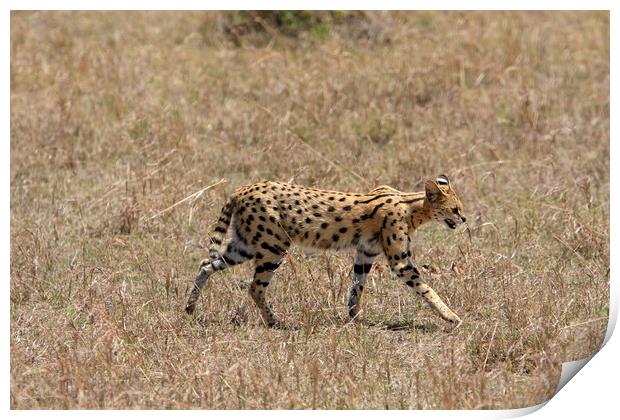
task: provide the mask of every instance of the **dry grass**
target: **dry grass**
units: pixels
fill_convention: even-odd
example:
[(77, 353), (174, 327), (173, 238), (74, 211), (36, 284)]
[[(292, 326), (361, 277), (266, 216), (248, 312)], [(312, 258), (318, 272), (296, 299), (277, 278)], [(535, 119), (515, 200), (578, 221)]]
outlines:
[[(588, 356), (600, 346), (607, 323), (609, 291), (609, 15), (605, 13), (425, 13), (369, 15), (391, 42), (374, 42), (340, 33), (330, 38), (269, 39), (263, 46), (248, 41), (235, 48), (217, 28), (218, 13), (12, 13), (11, 22), (11, 408), (510, 408), (538, 404), (550, 395), (558, 382), (560, 362)], [(384, 183), (403, 190), (419, 190), (425, 178), (443, 172), (451, 175), (465, 205), (473, 237), (430, 224), (416, 233), (416, 262), (436, 266), (429, 282), (465, 322), (454, 332), (392, 277), (382, 260), (370, 275), (361, 325), (347, 323), (345, 300), (352, 270), (350, 253), (306, 255), (294, 249), (278, 272), (271, 293), (277, 315), (296, 329), (266, 330), (242, 285), (252, 269), (247, 265), (213, 277), (197, 309), (203, 318), (192, 323), (182, 310), (199, 261), (206, 255), (206, 234), (226, 196), (237, 186), (262, 179), (289, 180), (318, 187), (360, 191)], [(224, 177), (228, 181), (151, 219), (160, 211)]]

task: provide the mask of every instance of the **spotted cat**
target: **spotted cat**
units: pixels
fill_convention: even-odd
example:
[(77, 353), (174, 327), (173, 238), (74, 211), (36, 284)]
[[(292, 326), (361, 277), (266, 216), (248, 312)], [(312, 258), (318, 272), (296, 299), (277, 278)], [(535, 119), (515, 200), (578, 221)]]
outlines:
[[(387, 186), (381, 186), (367, 193), (350, 193), (322, 190), (284, 183), (267, 181), (238, 188), (222, 209), (219, 219), (213, 228), (209, 258), (202, 261), (186, 306), (187, 313), (192, 314), (201, 290), (207, 280), (214, 272), (255, 259), (254, 279), (248, 291), (260, 310), (264, 322), (269, 326), (277, 325), (271, 306), (266, 299), (266, 291), (275, 272), (292, 243), (306, 248), (325, 249), (356, 248), (356, 253), (353, 268), (353, 285), (349, 292), (348, 305), (350, 317), (357, 318), (365, 280), (376, 257), (384, 254), (393, 273), (409, 287), (445, 320), (458, 325), (462, 320), (449, 309), (430, 286), (421, 278), (420, 273), (411, 259), (411, 234), (421, 225), (432, 220), (441, 222), (451, 229), (466, 222), (461, 201), (453, 189), (447, 176), (441, 175), (425, 182), (425, 191), (410, 193), (401, 192)], [(232, 223), (232, 237), (222, 254), (220, 250), (228, 229)]]

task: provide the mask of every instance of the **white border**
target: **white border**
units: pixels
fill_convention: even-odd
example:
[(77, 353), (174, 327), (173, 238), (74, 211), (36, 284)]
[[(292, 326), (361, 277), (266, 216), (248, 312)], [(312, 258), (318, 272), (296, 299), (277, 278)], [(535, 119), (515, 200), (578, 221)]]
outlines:
[[(615, 239), (616, 228), (612, 218), (610, 222), (612, 240), (610, 250), (612, 262), (610, 320), (606, 338), (607, 343), (599, 353), (594, 356), (577, 380), (571, 381), (541, 410), (543, 405), (516, 410), (464, 411), (392, 411), (379, 413), (375, 411), (321, 411), (320, 416), (335, 417), (388, 415), (394, 417), (414, 415), (418, 417), (501, 418), (524, 415), (535, 411), (533, 418), (584, 418), (608, 418), (610, 413), (617, 412), (617, 385), (620, 365), (616, 356), (620, 347), (617, 337), (610, 337), (617, 319), (618, 301), (618, 283), (616, 279), (613, 261), (619, 257)], [(611, 10), (611, 39), (620, 40), (616, 25), (614, 1), (591, 0), (587, 2), (570, 0), (561, 2), (537, 1), (532, 0), (495, 2), (485, 1), (419, 1), (414, 3), (385, 0), (380, 3), (367, 1), (272, 1), (254, 2), (230, 0), (225, 3), (181, 0), (166, 3), (159, 1), (144, 2), (127, 0), (92, 1), (87, 3), (67, 0), (50, 2), (24, 0), (26, 1), (8, 1), (3, 20), (8, 39), (2, 44), (3, 56), (10, 57), (10, 10), (41, 9), (108, 9), (127, 10), (149, 8), (161, 10), (220, 9), (394, 9), (460, 10), (501, 10), (505, 9), (524, 10), (558, 10), (558, 4), (565, 10)], [(3, 102), (2, 125), (6, 134), (1, 164), (5, 181), (2, 185), (3, 199), (0, 211), (6, 223), (2, 243), (3, 251), (0, 257), (9, 279), (10, 236), (8, 232), (10, 224), (10, 70), (8, 58), (1, 71), (5, 81), (2, 88), (6, 98)], [(5, 409), (11, 416), (27, 417), (44, 415), (54, 417), (109, 416), (109, 411), (10, 411), (9, 387), (10, 373), (10, 334), (9, 330), (10, 284), (6, 281), (5, 309), (2, 324), (5, 340), (3, 365), (2, 395)], [(615, 138), (614, 105), (618, 99), (616, 78), (617, 74), (617, 44), (611, 41), (611, 139)], [(202, 411), (115, 411), (113, 415), (122, 417), (129, 416), (169, 417), (177, 415), (202, 417), (207, 414)], [(250, 417), (256, 414), (252, 411), (210, 411), (207, 415), (216, 417), (229, 416)], [(618, 174), (613, 165), (618, 149), (611, 141), (611, 185), (617, 185)], [(291, 416), (289, 411), (269, 411), (268, 415), (282, 418)], [(302, 417), (317, 415), (307, 411), (296, 411), (293, 415)], [(611, 209), (616, 209), (616, 193), (611, 189)]]

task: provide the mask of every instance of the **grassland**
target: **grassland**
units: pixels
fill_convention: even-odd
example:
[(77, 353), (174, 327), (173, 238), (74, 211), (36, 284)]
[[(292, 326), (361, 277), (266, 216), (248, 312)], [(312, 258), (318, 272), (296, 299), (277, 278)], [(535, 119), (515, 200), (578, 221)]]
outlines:
[[(11, 380), (11, 408), (516, 408), (543, 402), (556, 388), (561, 362), (587, 357), (600, 347), (607, 324), (609, 292), (609, 19), (608, 13), (369, 13), (365, 31), (346, 30), (288, 37), (272, 31), (231, 41), (222, 30), (222, 13), (20, 13), (11, 14)], [(227, 195), (236, 187), (265, 178), (331, 189), (363, 191), (384, 183), (406, 191), (421, 189), (425, 178), (447, 172), (463, 200), (472, 236), (437, 225), (424, 226), (416, 235), (415, 256), (436, 291), (465, 322), (453, 331), (391, 276), (383, 259), (370, 273), (361, 323), (347, 323), (345, 299), (352, 271), (352, 254), (290, 252), (270, 289), (276, 314), (292, 328), (283, 330), (265, 330), (244, 286), (252, 271), (248, 264), (213, 277), (198, 306), (199, 319), (189, 320), (182, 309), (199, 261), (206, 256), (206, 235)], [(226, 181), (167, 211), (163, 210), (222, 178)]]

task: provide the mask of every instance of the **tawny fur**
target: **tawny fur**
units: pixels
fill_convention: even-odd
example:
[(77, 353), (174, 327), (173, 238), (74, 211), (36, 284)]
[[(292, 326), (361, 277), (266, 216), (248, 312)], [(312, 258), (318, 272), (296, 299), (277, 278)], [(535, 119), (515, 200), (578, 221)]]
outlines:
[[(401, 192), (388, 186), (381, 186), (367, 193), (350, 193), (322, 190), (283, 183), (267, 181), (238, 188), (224, 206), (220, 216), (212, 231), (209, 258), (202, 262), (186, 307), (187, 313), (193, 313), (201, 290), (210, 275), (229, 266), (255, 259), (254, 280), (250, 287), (250, 293), (260, 310), (264, 321), (271, 327), (277, 323), (265, 296), (271, 278), (292, 243), (306, 248), (325, 249), (353, 248), (357, 250), (354, 266), (353, 285), (350, 291), (348, 304), (350, 317), (357, 317), (365, 280), (375, 258), (384, 253), (393, 272), (445, 320), (457, 324), (461, 322), (459, 317), (450, 310), (424, 280), (411, 260), (411, 235), (420, 225), (433, 220), (444, 223), (452, 229), (465, 221), (462, 204), (445, 174), (425, 183), (425, 191), (410, 193)], [(232, 231), (232, 239), (222, 248), (229, 226)]]

